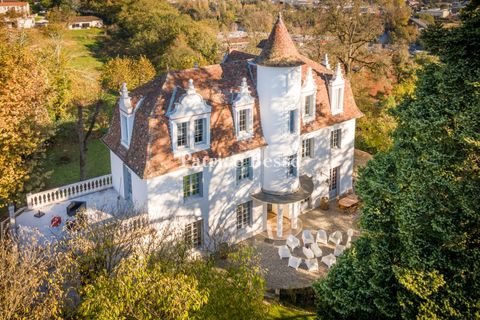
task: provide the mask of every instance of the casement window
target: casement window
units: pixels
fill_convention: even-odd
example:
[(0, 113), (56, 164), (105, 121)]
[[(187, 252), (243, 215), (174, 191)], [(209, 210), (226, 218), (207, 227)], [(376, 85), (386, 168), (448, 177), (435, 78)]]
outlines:
[(202, 244), (203, 220), (199, 220), (192, 223), (186, 225), (184, 229), (184, 239), (186, 244), (191, 246), (195, 248), (198, 248), (202, 246)]
[(294, 155), (288, 156), (286, 162), (286, 175), (287, 177), (291, 177), (296, 176), (297, 172), (297, 167), (296, 169), (297, 163), (297, 156), (296, 154)]
[(121, 127), (121, 142), (124, 146), (128, 147), (129, 145), (130, 135), (128, 121), (127, 116), (123, 114), (122, 113), (120, 117)]
[(306, 158), (308, 157), (312, 158), (313, 156), (313, 146), (314, 140), (313, 138), (309, 138), (302, 141), (302, 158)]
[(337, 149), (341, 147), (341, 129), (336, 129), (332, 131), (331, 130), (330, 143), (330, 148), (335, 149)]
[(241, 132), (246, 132), (248, 129), (248, 110), (246, 109), (244, 109), (239, 111), (238, 127), (238, 131)]
[(314, 107), (314, 97), (312, 93), (311, 95), (307, 95), (305, 98), (304, 112), (304, 116), (308, 118), (309, 117), (313, 117)]
[(177, 147), (186, 147), (188, 143), (188, 122), (180, 122), (182, 123), (177, 123)]
[(196, 144), (200, 144), (205, 142), (205, 125), (206, 119), (198, 119), (194, 120), (194, 143)]
[(335, 107), (337, 111), (340, 111), (344, 108), (342, 107), (343, 101), (343, 89), (341, 88), (339, 88), (335, 90), (336, 92), (336, 105)]
[(339, 167), (335, 167), (335, 168), (330, 169), (329, 183), (329, 192), (336, 191), (338, 184), (338, 177)]
[(193, 196), (201, 196), (202, 194), (202, 189), (201, 191), (202, 183), (202, 174), (203, 173), (199, 172), (186, 176), (184, 176), (183, 181), (183, 190), (184, 198), (186, 199)]
[(289, 133), (295, 133), (295, 128), (296, 114), (295, 110), (290, 110), (289, 113)]
[(241, 181), (245, 179), (251, 179), (252, 177), (251, 158), (249, 157), (242, 160), (237, 161), (236, 173), (237, 177), (237, 181)]
[(243, 229), (252, 224), (252, 201), (248, 201), (237, 206), (236, 212), (237, 224), (237, 229)]

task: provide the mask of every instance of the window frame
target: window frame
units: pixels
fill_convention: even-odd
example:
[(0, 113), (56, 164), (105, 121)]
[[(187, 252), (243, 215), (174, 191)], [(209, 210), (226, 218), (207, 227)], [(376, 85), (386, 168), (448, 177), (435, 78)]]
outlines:
[(289, 110), (288, 128), (288, 132), (291, 134), (295, 134), (296, 132), (296, 110)]
[(314, 139), (312, 136), (311, 138), (307, 138), (302, 140), (302, 158), (313, 158), (314, 150)]
[(314, 107), (314, 102), (315, 100), (313, 92), (312, 94), (305, 95), (304, 102), (304, 114), (305, 118), (311, 118), (314, 116), (313, 112), (314, 110), (313, 105)]
[(338, 128), (333, 130), (330, 133), (330, 149), (341, 149), (342, 128)]
[(238, 132), (240, 133), (244, 133), (248, 132), (248, 130), (249, 124), (248, 126), (249, 119), (248, 115), (249, 111), (248, 109), (242, 109), (238, 111)]
[(237, 205), (236, 210), (236, 229), (239, 230), (244, 230), (252, 225), (253, 215), (253, 204), (252, 199), (248, 201)]
[(128, 116), (124, 114), (121, 113), (120, 115), (121, 135), (121, 144), (127, 148), (129, 147), (129, 143), (130, 141), (129, 137), (130, 133), (128, 120)]
[[(203, 183), (202, 184), (203, 177), (203, 173), (201, 172), (197, 172), (184, 176), (183, 179), (183, 196), (184, 200), (190, 199), (194, 197), (202, 197), (203, 195), (203, 189), (202, 191)], [(192, 180), (197, 179), (194, 181)]]
[(203, 219), (201, 219), (190, 223), (186, 224), (183, 229), (183, 236), (185, 243), (189, 244), (190, 245), (194, 248), (201, 248), (203, 245)]
[(296, 177), (298, 172), (297, 167), (297, 154), (293, 154), (293, 155), (288, 156), (286, 160), (286, 176), (287, 178), (292, 177)]
[[(193, 119), (194, 127), (194, 145), (198, 145), (206, 143), (205, 142), (206, 134), (205, 130), (206, 126), (206, 119), (204, 118)], [(199, 132), (197, 124), (201, 124), (201, 131)], [(197, 138), (200, 133), (201, 137), (201, 140), (197, 141)]]
[(236, 179), (237, 183), (239, 183), (248, 179), (251, 180), (252, 178), (252, 159), (251, 157), (247, 157), (240, 160), (237, 160), (236, 167)]
[[(189, 128), (189, 121), (185, 121), (181, 122), (177, 122), (176, 125), (177, 132), (176, 133), (176, 147), (179, 149), (184, 148), (188, 148), (188, 142)], [(181, 137), (183, 142), (184, 139), (184, 144), (179, 144)], [(185, 126), (185, 129), (183, 129), (183, 126)], [(182, 131), (185, 130), (185, 132)], [(181, 136), (182, 133), (182, 138)]]

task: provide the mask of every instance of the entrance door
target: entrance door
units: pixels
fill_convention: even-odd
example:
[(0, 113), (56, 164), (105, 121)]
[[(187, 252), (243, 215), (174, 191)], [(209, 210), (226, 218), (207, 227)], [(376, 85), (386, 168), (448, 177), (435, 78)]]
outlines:
[(329, 188), (329, 198), (331, 199), (335, 198), (338, 194), (338, 183), (339, 167), (335, 167), (335, 168), (330, 169)]
[(130, 201), (132, 200), (132, 180), (130, 171), (124, 164), (123, 168), (124, 186), (124, 196), (125, 200)]

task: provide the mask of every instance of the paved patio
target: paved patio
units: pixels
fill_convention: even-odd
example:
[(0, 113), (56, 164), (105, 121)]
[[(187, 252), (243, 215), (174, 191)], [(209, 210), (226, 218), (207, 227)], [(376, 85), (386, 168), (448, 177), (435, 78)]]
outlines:
[[(261, 257), (261, 264), (266, 272), (265, 276), (266, 280), (267, 289), (290, 288), (300, 288), (310, 286), (317, 279), (325, 275), (328, 271), (327, 266), (318, 259), (319, 264), (319, 268), (318, 272), (312, 272), (308, 271), (303, 261), (298, 270), (288, 267), (288, 259), (280, 259), (278, 253), (278, 246), (285, 245), (285, 240), (272, 240), (265, 237), (265, 234), (260, 234), (245, 241), (256, 247)], [(311, 229), (315, 238), (317, 229), (324, 229), (328, 235), (338, 230), (342, 232), (343, 236), (342, 244), (345, 244), (347, 236), (346, 233), (349, 228), (354, 230), (353, 242), (359, 235), (357, 224), (359, 214), (358, 211), (352, 215), (345, 214), (343, 211), (338, 209), (336, 202), (331, 202), (329, 210), (314, 209), (300, 216), (304, 229)], [(334, 252), (334, 246), (330, 241), (328, 245), (318, 244), (322, 250), (322, 257)], [(306, 259), (302, 251), (303, 242), (301, 241), (301, 247), (294, 248), (293, 256)], [(301, 233), (295, 235), (301, 240)]]

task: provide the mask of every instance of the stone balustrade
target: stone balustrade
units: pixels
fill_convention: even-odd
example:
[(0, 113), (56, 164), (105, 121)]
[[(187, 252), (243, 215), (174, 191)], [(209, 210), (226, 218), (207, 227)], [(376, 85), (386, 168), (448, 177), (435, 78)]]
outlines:
[(99, 191), (112, 187), (112, 175), (110, 174), (82, 181), (64, 186), (32, 194), (27, 194), (27, 205), (29, 209), (34, 209), (43, 206), (75, 198), (80, 196)]

